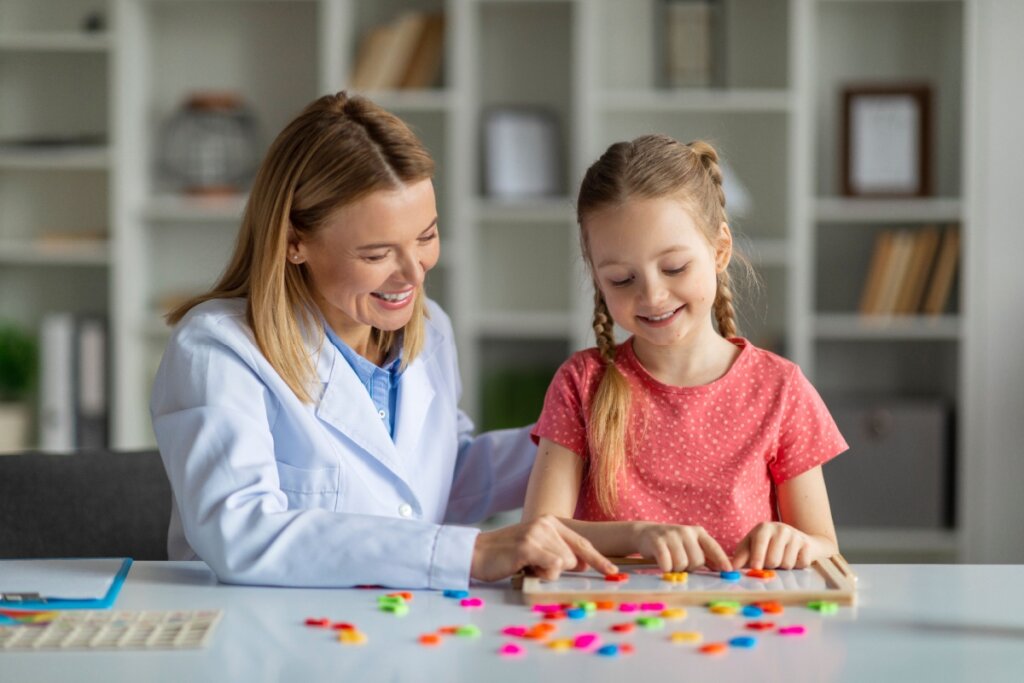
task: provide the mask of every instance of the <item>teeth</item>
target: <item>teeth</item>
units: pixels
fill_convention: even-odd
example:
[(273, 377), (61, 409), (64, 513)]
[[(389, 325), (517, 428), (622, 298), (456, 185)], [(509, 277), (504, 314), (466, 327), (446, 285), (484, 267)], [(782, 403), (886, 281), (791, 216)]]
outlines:
[(673, 310), (659, 316), (654, 316), (648, 317), (648, 319), (655, 322), (667, 319), (673, 315), (675, 311)]
[(409, 297), (412, 293), (412, 290), (401, 293), (392, 293), (374, 292), (375, 295), (384, 300), (394, 302), (403, 301)]

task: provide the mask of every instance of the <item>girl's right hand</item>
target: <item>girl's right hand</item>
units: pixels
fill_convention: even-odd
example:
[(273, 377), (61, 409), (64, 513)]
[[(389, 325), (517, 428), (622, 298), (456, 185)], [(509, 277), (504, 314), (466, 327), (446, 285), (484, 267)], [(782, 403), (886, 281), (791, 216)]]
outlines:
[(508, 577), (527, 567), (531, 567), (540, 578), (554, 580), (564, 571), (580, 570), (588, 565), (605, 574), (615, 573), (619, 570), (612, 562), (598, 552), (588, 540), (566, 526), (553, 515), (542, 515), (537, 519), (478, 534), (474, 548), (470, 577), (483, 581), (494, 581)]
[(716, 571), (726, 571), (732, 569), (731, 561), (718, 542), (700, 526), (694, 526), (651, 523), (641, 523), (637, 532), (638, 542), (638, 551), (645, 557), (653, 557), (663, 572), (691, 570), (704, 566)]

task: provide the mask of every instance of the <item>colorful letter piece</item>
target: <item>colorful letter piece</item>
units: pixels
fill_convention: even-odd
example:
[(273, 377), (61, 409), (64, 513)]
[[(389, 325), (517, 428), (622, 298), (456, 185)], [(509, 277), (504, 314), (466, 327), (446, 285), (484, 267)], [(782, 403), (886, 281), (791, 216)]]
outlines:
[(700, 653), (711, 655), (719, 655), (724, 653), (728, 648), (727, 644), (719, 642), (704, 644), (699, 649)]
[(626, 582), (629, 580), (629, 576), (627, 573), (623, 573), (616, 573), (606, 574), (604, 578), (605, 581), (614, 582)]
[(741, 578), (741, 573), (738, 571), (723, 571), (719, 573), (721, 579), (727, 581), (739, 581)]
[(692, 631), (678, 631), (670, 634), (669, 639), (672, 643), (697, 643), (701, 641), (703, 637), (701, 633)]
[(749, 649), (754, 647), (757, 641), (755, 637), (751, 636), (738, 636), (729, 640), (729, 645), (736, 647)]
[(807, 607), (822, 614), (835, 614), (838, 610), (838, 603), (831, 601), (820, 600), (822, 601), (812, 601), (807, 604)]
[(469, 596), (469, 591), (465, 590), (447, 589), (443, 591), (443, 596), (448, 598), (461, 599), (465, 598)]
[(806, 634), (806, 628), (802, 625), (793, 625), (779, 628), (778, 633), (783, 636), (801, 636)]
[(484, 600), (480, 598), (476, 597), (471, 597), (469, 598), (464, 598), (460, 600), (460, 605), (465, 608), (470, 609), (476, 609), (484, 607)]
[(518, 658), (524, 656), (526, 650), (521, 646), (514, 643), (505, 643), (499, 650), (499, 655), (508, 658)]

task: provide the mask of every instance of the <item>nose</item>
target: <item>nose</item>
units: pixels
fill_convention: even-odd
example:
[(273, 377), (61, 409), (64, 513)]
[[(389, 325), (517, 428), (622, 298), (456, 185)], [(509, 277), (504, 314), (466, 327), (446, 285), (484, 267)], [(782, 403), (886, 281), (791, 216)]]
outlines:
[(665, 301), (667, 297), (667, 290), (657, 278), (648, 277), (644, 279), (640, 291), (641, 301), (645, 306), (654, 307)]
[(417, 287), (423, 284), (425, 278), (426, 268), (416, 254), (407, 254), (402, 257), (400, 268), (400, 272), (404, 281)]

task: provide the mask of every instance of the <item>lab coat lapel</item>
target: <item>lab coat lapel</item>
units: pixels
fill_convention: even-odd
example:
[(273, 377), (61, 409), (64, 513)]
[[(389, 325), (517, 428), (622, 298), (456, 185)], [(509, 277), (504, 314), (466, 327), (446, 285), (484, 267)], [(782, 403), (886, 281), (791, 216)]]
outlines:
[(317, 411), (318, 418), (335, 428), (349, 438), (367, 453), (404, 481), (407, 475), (397, 456), (396, 445), (392, 440), (384, 420), (380, 418), (367, 390), (361, 383), (350, 365), (330, 342), (325, 340), (320, 350), (320, 358), (318, 362), (318, 373), (322, 381), (326, 381)]
[(395, 444), (399, 453), (406, 454), (423, 452), (422, 434), (426, 417), (435, 394), (434, 384), (430, 378), (429, 368), (433, 366), (432, 360), (423, 353), (403, 371), (399, 387)]

